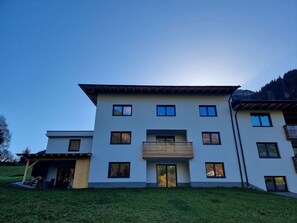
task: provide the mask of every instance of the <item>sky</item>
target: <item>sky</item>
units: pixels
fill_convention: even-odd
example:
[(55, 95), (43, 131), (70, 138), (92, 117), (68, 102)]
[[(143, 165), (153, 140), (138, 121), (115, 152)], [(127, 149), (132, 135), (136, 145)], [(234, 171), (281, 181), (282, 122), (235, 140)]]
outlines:
[(27, 147), (34, 153), (46, 148), (47, 141), (46, 130), (94, 130), (95, 107), (79, 87), (78, 83), (91, 84), (197, 85), (241, 85), (243, 89), (257, 90), (270, 81), (297, 67), (297, 0), (124, 0), (79, 0), (48, 0), (44, 1), (10, 0), (0, 0), (0, 114), (6, 117), (12, 136), (10, 150), (14, 153), (23, 151)]

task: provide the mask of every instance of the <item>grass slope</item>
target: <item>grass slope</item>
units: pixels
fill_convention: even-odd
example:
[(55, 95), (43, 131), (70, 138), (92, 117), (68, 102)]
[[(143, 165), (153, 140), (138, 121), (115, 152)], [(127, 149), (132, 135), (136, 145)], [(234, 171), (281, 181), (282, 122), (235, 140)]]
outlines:
[(142, 189), (95, 189), (73, 190), (41, 190), (17, 188), (10, 185), (11, 182), (19, 181), (23, 178), (19, 175), (23, 173), (24, 167), (8, 167), (0, 166), (0, 222), (172, 222), (282, 222), (297, 222), (297, 199), (282, 197), (273, 194), (246, 189), (210, 188), (167, 188), (150, 189), (146, 188)]

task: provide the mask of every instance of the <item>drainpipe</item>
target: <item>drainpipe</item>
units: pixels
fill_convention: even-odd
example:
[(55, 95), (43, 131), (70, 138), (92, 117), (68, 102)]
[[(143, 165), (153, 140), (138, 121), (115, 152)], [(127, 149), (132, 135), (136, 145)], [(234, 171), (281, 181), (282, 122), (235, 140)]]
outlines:
[(231, 101), (231, 100), (233, 93), (232, 93), (229, 98), (228, 100), (229, 108), (230, 117), (231, 121), (233, 134), (235, 147), (236, 149), (237, 160), (238, 162), (240, 173), (241, 183), (243, 189), (244, 187), (244, 185), (242, 173), (242, 169), (240, 159), (239, 153), (237, 140), (236, 137), (234, 123), (232, 114)]
[(237, 131), (239, 139), (240, 146), (241, 152), (243, 163), (245, 175), (246, 180), (247, 184), (247, 187), (249, 187), (249, 183), (247, 171), (244, 154), (243, 149), (242, 143), (241, 136), (239, 128), (237, 115), (239, 110), (238, 109), (235, 113), (235, 118)]

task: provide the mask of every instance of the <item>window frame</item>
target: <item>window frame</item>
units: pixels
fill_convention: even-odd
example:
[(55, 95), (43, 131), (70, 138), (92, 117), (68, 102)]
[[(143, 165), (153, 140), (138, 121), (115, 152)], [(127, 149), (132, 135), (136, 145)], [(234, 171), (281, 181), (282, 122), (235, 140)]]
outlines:
[[(271, 118), (270, 113), (250, 113), (251, 122), (253, 127), (273, 127), (272, 121)], [(267, 116), (269, 121), (269, 124), (271, 125), (267, 126), (263, 125), (262, 121), (260, 116)], [(259, 121), (260, 125), (254, 125), (252, 118), (254, 115), (254, 117), (257, 116)]]
[[(131, 131), (111, 131), (110, 138), (110, 144), (113, 145), (130, 145), (132, 140), (132, 135)], [(122, 134), (129, 134), (130, 136), (130, 142), (128, 143), (123, 143), (122, 140)], [(120, 134), (120, 142), (118, 143), (114, 143), (112, 139), (113, 139), (113, 134), (116, 133)]]
[[(130, 104), (114, 104), (112, 110), (112, 116), (132, 116), (132, 105)], [(124, 111), (124, 107), (130, 107), (131, 109), (131, 114), (127, 115), (125, 115), (123, 111)], [(122, 107), (122, 114), (118, 115), (115, 114), (115, 109), (114, 108), (117, 107)]]
[[(109, 162), (108, 165), (108, 178), (130, 178), (131, 163), (129, 162)], [(126, 176), (121, 176), (120, 174), (121, 164), (125, 165), (128, 164), (129, 172), (128, 170), (128, 175)], [(119, 165), (118, 166), (117, 175), (115, 176), (111, 176), (111, 166), (115, 164)]]
[[(216, 117), (218, 116), (217, 113), (216, 105), (199, 105), (199, 113), (200, 117)], [(214, 108), (215, 114), (216, 115), (210, 115), (209, 112), (209, 108)], [(200, 111), (201, 108), (206, 108), (206, 113), (207, 113), (206, 115), (202, 115)]]
[[(68, 151), (72, 152), (76, 152), (80, 151), (81, 143), (81, 139), (69, 139), (68, 150)], [(71, 149), (71, 143), (74, 141), (79, 141), (79, 146), (78, 150), (75, 150)]]
[[(176, 115), (176, 106), (174, 105), (157, 105), (156, 108), (156, 115), (160, 117), (175, 117)], [(173, 107), (174, 109), (174, 114), (172, 115), (168, 115), (167, 112), (167, 108), (169, 107)], [(158, 111), (158, 107), (159, 109), (160, 107), (164, 107), (165, 111), (165, 114), (163, 115), (159, 115)]]
[[(257, 147), (258, 153), (260, 159), (279, 159), (281, 158), (280, 155), (278, 147), (278, 144), (275, 142), (258, 142), (256, 143)], [(269, 148), (268, 145), (275, 145), (275, 146), (277, 153), (277, 157), (273, 157), (269, 155), (268, 148)], [(265, 151), (267, 156), (261, 156), (260, 154), (258, 145), (264, 145), (265, 147)]]
[[(272, 192), (287, 192), (288, 190), (286, 176), (264, 176), (264, 181), (266, 188), (267, 191)], [(276, 179), (274, 178), (283, 178), (285, 185), (285, 190), (283, 190), (277, 189)], [(273, 180), (273, 182), (274, 190), (270, 190), (267, 188), (266, 179), (267, 178), (272, 178)]]
[[(220, 132), (202, 132), (201, 136), (202, 134), (202, 141), (203, 145), (221, 145), (222, 144), (221, 141)], [(213, 134), (218, 134), (219, 143), (213, 143), (212, 140), (211, 134), (212, 135)], [(210, 138), (210, 143), (205, 143), (203, 139), (203, 134), (209, 134)]]
[[(224, 166), (224, 162), (205, 162), (205, 166), (206, 176), (208, 178), (226, 178), (226, 175)], [(208, 176), (207, 173), (207, 166), (208, 164), (212, 164), (213, 170), (214, 172), (214, 176)], [(217, 176), (216, 171), (216, 165), (222, 165), (223, 174), (225, 175), (222, 176)]]
[[(169, 135), (171, 136), (167, 135), (165, 136), (156, 136), (156, 142), (159, 143), (175, 143), (175, 136), (173, 136)], [(165, 140), (163, 142), (158, 140), (163, 139)]]

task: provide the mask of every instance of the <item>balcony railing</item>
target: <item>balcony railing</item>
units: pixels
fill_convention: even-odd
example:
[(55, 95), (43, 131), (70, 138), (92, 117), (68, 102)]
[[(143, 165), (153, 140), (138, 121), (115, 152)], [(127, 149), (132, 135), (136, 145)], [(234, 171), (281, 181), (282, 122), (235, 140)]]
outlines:
[(288, 140), (293, 139), (297, 139), (297, 125), (285, 125), (284, 128), (286, 136)]
[(297, 155), (296, 155), (292, 157), (293, 162), (295, 169), (296, 174), (297, 172)]
[(192, 142), (143, 142), (142, 149), (143, 153), (143, 157), (144, 159), (153, 158), (180, 158), (191, 159), (194, 157), (193, 150), (193, 146)]

